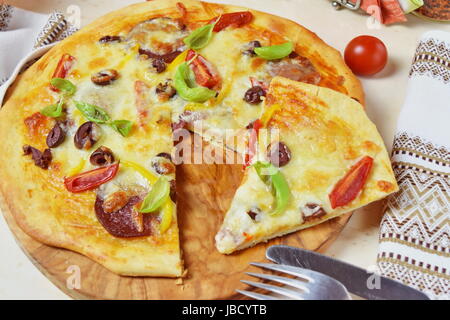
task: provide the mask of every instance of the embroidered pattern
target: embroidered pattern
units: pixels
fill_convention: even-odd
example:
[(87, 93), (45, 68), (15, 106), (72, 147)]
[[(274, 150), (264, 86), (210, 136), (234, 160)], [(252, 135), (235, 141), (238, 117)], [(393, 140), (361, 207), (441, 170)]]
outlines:
[(386, 213), (381, 223), (380, 240), (380, 252), (378, 256), (378, 264), (383, 274), (428, 293), (437, 298), (450, 298), (450, 154), (450, 150), (442, 146), (437, 146), (416, 136), (410, 136), (404, 131), (395, 136), (393, 148), (393, 168), (399, 185), (400, 191), (388, 199)]
[(12, 16), (13, 7), (10, 5), (4, 4), (0, 4), (0, 31), (2, 31), (6, 30), (8, 26)]
[(431, 76), (431, 77), (436, 78), (446, 83), (450, 83), (450, 47), (445, 42), (430, 38), (430, 39), (420, 42), (415, 54), (412, 66), (410, 73), (410, 77), (416, 74)]
[(34, 47), (35, 48), (50, 44), (50, 43), (64, 39), (72, 34), (78, 30), (68, 23), (62, 13), (55, 11), (50, 16), (46, 24), (41, 31), (38, 36), (35, 42)]

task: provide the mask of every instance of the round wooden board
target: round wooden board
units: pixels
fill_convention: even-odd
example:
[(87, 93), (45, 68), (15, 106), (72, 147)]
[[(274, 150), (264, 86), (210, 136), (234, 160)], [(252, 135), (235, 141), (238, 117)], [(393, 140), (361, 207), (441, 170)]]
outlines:
[[(266, 262), (265, 253), (267, 247), (276, 244), (285, 244), (317, 251), (323, 251), (332, 243), (349, 220), (351, 213), (332, 219), (314, 227), (285, 236), (227, 256), (219, 253), (214, 246), (214, 238), (242, 176), (242, 165), (204, 164), (185, 164), (177, 167), (177, 202), (181, 244), (185, 266), (188, 272), (181, 285), (178, 279), (134, 277), (124, 277), (115, 274), (86, 257), (68, 250), (47, 246), (26, 235), (17, 225), (4, 203), (0, 206), (5, 218), (22, 249), (43, 274), (65, 293), (76, 299), (243, 299), (242, 295), (236, 293), (235, 289), (245, 289), (246, 287), (240, 280), (249, 278), (244, 272), (257, 271), (255, 267), (250, 266), (248, 262)], [(67, 283), (71, 283), (71, 266), (79, 266), (81, 273), (80, 288), (70, 289)]]

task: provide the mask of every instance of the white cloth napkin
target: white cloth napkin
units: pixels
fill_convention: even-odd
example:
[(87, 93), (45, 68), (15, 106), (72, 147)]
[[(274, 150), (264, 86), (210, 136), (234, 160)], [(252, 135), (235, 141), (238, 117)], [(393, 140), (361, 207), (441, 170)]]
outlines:
[(423, 35), (416, 51), (411, 69), (407, 95), (399, 120), (392, 153), (393, 168), (401, 190), (388, 199), (387, 210), (381, 224), (378, 263), (380, 269), (383, 274), (423, 291), (436, 299), (450, 299), (450, 33), (439, 31), (431, 31)]
[(10, 5), (0, 4), (0, 92), (5, 91), (10, 81), (8, 81), (14, 74), (16, 67), (22, 59), (38, 48), (45, 46), (60, 40), (75, 32), (77, 29), (67, 22), (62, 14), (56, 11), (49, 15), (40, 14), (17, 8)]

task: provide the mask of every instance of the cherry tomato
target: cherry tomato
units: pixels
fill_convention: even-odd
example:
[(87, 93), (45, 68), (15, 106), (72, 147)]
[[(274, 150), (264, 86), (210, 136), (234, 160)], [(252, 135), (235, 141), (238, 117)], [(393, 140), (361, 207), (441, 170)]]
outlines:
[[(194, 72), (196, 81), (200, 85), (211, 89), (219, 84), (221, 80), (217, 71), (204, 57), (198, 54), (194, 50), (190, 49), (186, 57), (186, 61), (192, 61), (192, 68)], [(197, 57), (194, 59), (195, 55)]]
[(68, 178), (64, 178), (64, 183), (67, 190), (73, 193), (77, 193), (85, 191), (94, 189), (103, 184), (113, 179), (117, 173), (119, 168), (119, 164), (118, 163), (105, 167), (98, 168), (90, 171), (84, 172)]
[(381, 71), (386, 66), (388, 55), (386, 47), (382, 41), (375, 37), (363, 35), (355, 38), (346, 46), (344, 57), (346, 63), (353, 72), (358, 75), (367, 76), (373, 75)]
[(252, 164), (251, 163), (251, 162), (256, 153), (256, 148), (260, 129), (263, 127), (263, 123), (260, 119), (256, 119), (253, 123), (250, 134), (247, 149), (245, 156), (244, 169)]
[[(52, 78), (64, 78), (66, 77), (68, 72), (73, 65), (75, 61), (74, 57), (68, 54), (63, 54), (60, 59), (54, 72)], [(59, 89), (51, 85), (50, 86), (51, 90), (56, 91), (54, 92), (59, 92)]]
[(213, 23), (217, 21), (220, 17), (220, 19), (216, 24), (213, 30), (215, 32), (219, 32), (229, 26), (233, 25), (237, 27), (240, 27), (244, 25), (249, 23), (253, 18), (253, 14), (252, 13), (248, 11), (243, 11), (245, 12), (240, 12), (226, 13), (222, 15), (211, 20), (209, 23)]
[(332, 209), (339, 207), (345, 206), (356, 198), (363, 188), (365, 184), (371, 169), (373, 165), (373, 157), (365, 156), (349, 170), (349, 172), (338, 182), (329, 196), (330, 201)]

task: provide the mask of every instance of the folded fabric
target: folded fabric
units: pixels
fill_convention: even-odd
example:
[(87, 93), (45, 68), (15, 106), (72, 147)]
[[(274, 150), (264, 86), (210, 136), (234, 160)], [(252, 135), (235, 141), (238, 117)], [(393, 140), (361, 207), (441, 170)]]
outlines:
[(369, 14), (384, 24), (390, 24), (398, 22), (403, 22), (407, 21), (406, 17), (400, 4), (398, 0), (362, 0), (361, 4), (361, 8)]
[(411, 68), (406, 100), (399, 118), (397, 133), (394, 139), (392, 154), (393, 168), (401, 190), (388, 199), (386, 212), (381, 223), (378, 263), (381, 273), (423, 291), (436, 299), (450, 299), (450, 83), (450, 33), (439, 31), (432, 31), (423, 35), (415, 54)]
[(22, 58), (29, 54), (32, 50), (62, 39), (75, 32), (75, 28), (65, 20), (63, 15), (56, 11), (49, 15), (40, 14), (13, 7), (10, 5), (0, 4), (0, 49), (0, 81), (0, 86), (7, 81), (13, 72), (16, 66)]

